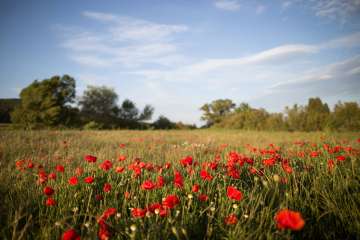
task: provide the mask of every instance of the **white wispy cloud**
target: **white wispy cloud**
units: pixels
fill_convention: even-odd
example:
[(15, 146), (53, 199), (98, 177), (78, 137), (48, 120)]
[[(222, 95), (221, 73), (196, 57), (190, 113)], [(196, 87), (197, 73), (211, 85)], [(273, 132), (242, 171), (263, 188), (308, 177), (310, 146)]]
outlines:
[(72, 34), (64, 34), (64, 39), (62, 46), (69, 50), (71, 59), (82, 65), (94, 67), (109, 67), (119, 65), (126, 67), (136, 67), (145, 64), (157, 64), (166, 66), (170, 64), (180, 62), (184, 60), (184, 56), (178, 52), (178, 47), (175, 40), (175, 34), (188, 31), (188, 26), (182, 25), (160, 24), (140, 19), (133, 18), (104, 13), (86, 11), (81, 14), (87, 18), (91, 19), (103, 24), (104, 26), (101, 31), (78, 30), (74, 31), (70, 30)]
[(348, 22), (350, 18), (359, 14), (360, 12), (360, 0), (301, 0), (286, 0), (282, 2), (282, 9), (287, 9), (293, 6), (301, 6), (306, 8), (313, 12), (316, 16), (327, 19), (339, 21), (342, 23)]
[(241, 5), (240, 4), (237, 0), (215, 0), (214, 5), (217, 8), (222, 10), (231, 11), (235, 11), (239, 10)]

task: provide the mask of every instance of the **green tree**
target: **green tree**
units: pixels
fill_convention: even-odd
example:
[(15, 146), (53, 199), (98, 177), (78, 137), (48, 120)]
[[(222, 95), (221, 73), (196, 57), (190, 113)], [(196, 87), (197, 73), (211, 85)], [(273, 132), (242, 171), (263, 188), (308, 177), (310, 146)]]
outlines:
[(71, 77), (67, 75), (61, 76), (54, 76), (49, 79), (45, 79), (41, 81), (35, 81), (27, 87), (22, 90), (20, 94), (21, 104), (12, 112), (11, 116), (12, 122), (22, 124), (30, 127), (36, 125), (55, 126), (61, 124), (66, 124), (70, 122), (69, 115), (68, 113), (72, 111), (71, 103), (73, 103), (75, 98), (75, 80)]
[(21, 100), (19, 99), (0, 99), (0, 123), (10, 123), (11, 121), (11, 117), (10, 113), (18, 106), (21, 104)]
[(121, 106), (118, 111), (118, 115), (120, 126), (120, 127), (127, 128), (143, 128), (143, 121), (150, 120), (154, 111), (154, 109), (152, 106), (148, 105), (145, 106), (142, 112), (141, 113), (137, 107), (136, 107), (135, 103), (128, 99), (127, 99), (122, 102)]
[(107, 127), (111, 127), (116, 124), (116, 120), (119, 110), (117, 104), (118, 96), (114, 90), (114, 89), (103, 86), (88, 86), (84, 92), (79, 102), (82, 117), (84, 122), (95, 122), (103, 124)]
[(174, 129), (176, 125), (176, 124), (172, 122), (167, 118), (166, 117), (161, 115), (152, 125), (155, 129)]
[(235, 108), (236, 105), (229, 99), (220, 99), (213, 101), (210, 104), (206, 103), (199, 109), (203, 111), (203, 115), (200, 120), (206, 121), (206, 125), (209, 126), (218, 123)]
[(331, 114), (330, 127), (332, 129), (343, 131), (360, 131), (360, 107), (358, 103), (356, 102), (349, 102), (341, 103), (343, 102), (339, 102), (335, 105), (333, 113)]
[(322, 103), (321, 99), (317, 97), (318, 98), (311, 98), (308, 100), (308, 104), (305, 108), (305, 130), (308, 131), (320, 131), (325, 129), (328, 125), (330, 114), (330, 110), (327, 104), (326, 103)]

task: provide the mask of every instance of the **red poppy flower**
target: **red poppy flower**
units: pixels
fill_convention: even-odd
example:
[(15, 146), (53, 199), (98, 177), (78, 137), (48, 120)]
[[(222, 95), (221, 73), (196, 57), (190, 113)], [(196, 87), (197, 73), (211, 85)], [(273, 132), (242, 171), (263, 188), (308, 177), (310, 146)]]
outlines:
[(276, 159), (272, 157), (273, 158), (265, 159), (263, 161), (263, 165), (268, 166), (269, 166), (269, 167), (274, 165), (276, 163)]
[(121, 155), (118, 157), (118, 161), (125, 161), (126, 160), (126, 156), (125, 155)]
[(55, 180), (57, 176), (56, 177), (56, 173), (50, 173), (48, 176), (49, 179)]
[(293, 211), (287, 209), (283, 209), (283, 210), (278, 211), (276, 215), (275, 216), (275, 220), (277, 224), (277, 228), (280, 229), (290, 229), (296, 231), (301, 230), (304, 226), (305, 222), (299, 212)]
[(233, 225), (237, 223), (238, 221), (238, 219), (236, 215), (235, 214), (231, 214), (227, 217), (226, 217), (224, 221), (225, 221), (225, 224), (229, 225)]
[(141, 189), (146, 190), (151, 190), (155, 188), (157, 186), (150, 180), (146, 180), (146, 182), (145, 180), (141, 186)]
[(193, 161), (193, 158), (190, 156), (188, 156), (180, 160), (181, 165), (183, 165), (185, 167), (191, 165), (192, 165)]
[(100, 221), (99, 224), (98, 236), (99, 240), (109, 240), (111, 236), (111, 233), (108, 226), (104, 221)]
[(30, 161), (27, 166), (29, 169), (35, 168), (34, 167), (35, 165)]
[(84, 177), (84, 182), (90, 184), (94, 182), (94, 177), (90, 176), (85, 178)]
[(68, 181), (69, 185), (75, 186), (73, 185), (77, 185), (78, 181), (78, 178), (76, 176), (72, 176), (74, 177), (69, 178), (69, 179)]
[(156, 209), (160, 210), (164, 207), (159, 203), (152, 203), (154, 204), (150, 204), (147, 208), (148, 211), (152, 213), (154, 213)]
[(110, 183), (105, 183), (103, 187), (103, 191), (106, 192), (106, 193), (111, 191), (112, 187)]
[(234, 187), (231, 186), (227, 187), (227, 194), (228, 198), (231, 198), (229, 199), (240, 201), (242, 199), (242, 195), (241, 191), (238, 190)]
[(311, 151), (313, 152), (310, 152), (309, 156), (310, 154), (310, 157), (314, 158), (319, 156), (320, 154), (320, 152), (315, 151)]
[(235, 167), (229, 167), (227, 173), (227, 175), (234, 179), (239, 179), (240, 177), (240, 171)]
[(84, 157), (87, 162), (90, 163), (95, 163), (97, 159), (97, 157), (91, 155), (87, 155)]
[(57, 165), (55, 168), (57, 172), (64, 172), (65, 170), (64, 166), (62, 165)]
[(121, 148), (125, 148), (127, 146), (123, 143), (121, 144), (119, 144), (120, 149)]
[(109, 160), (106, 160), (102, 162), (99, 166), (99, 167), (105, 171), (109, 171), (107, 170), (111, 169), (112, 165), (112, 162)]
[(97, 194), (96, 196), (95, 194), (95, 198), (98, 202), (99, 201), (103, 200), (103, 196), (101, 194)]
[(46, 173), (44, 171), (40, 171), (38, 174), (38, 182), (39, 184), (43, 184), (47, 182), (48, 178)]
[(131, 195), (127, 190), (124, 194), (125, 199), (129, 199)]
[(205, 170), (201, 170), (200, 173), (200, 177), (204, 180), (210, 181), (214, 178)]
[(342, 155), (340, 155), (336, 157), (337, 161), (341, 162), (346, 160), (346, 157)]
[(131, 211), (132, 216), (135, 218), (143, 218), (146, 214), (147, 210), (145, 209), (137, 208), (133, 208)]
[(293, 171), (292, 167), (287, 163), (289, 162), (283, 162), (282, 165), (283, 170), (287, 173), (291, 174)]
[(204, 202), (208, 200), (208, 196), (205, 194), (200, 194), (198, 197), (198, 199), (202, 202)]
[(180, 203), (180, 202), (179, 198), (175, 195), (170, 195), (168, 196), (164, 199), (162, 203), (164, 207), (172, 209), (173, 208)]
[(125, 169), (125, 167), (121, 167), (119, 166), (115, 168), (115, 172), (120, 173), (122, 173)]
[(162, 176), (158, 176), (157, 181), (157, 187), (161, 188), (162, 187), (164, 186), (165, 182), (163, 177)]
[(54, 194), (54, 189), (48, 186), (46, 186), (43, 190), (44, 194), (48, 196), (50, 196)]
[(105, 210), (100, 218), (100, 220), (106, 220), (110, 217), (116, 214), (117, 210), (116, 208), (109, 208)]
[(52, 199), (54, 198), (48, 197), (45, 202), (46, 205), (49, 206), (55, 206), (57, 202), (55, 201), (57, 200)]
[(80, 240), (80, 237), (74, 229), (70, 229), (66, 230), (63, 234), (61, 239), (64, 240)]
[(330, 159), (327, 161), (328, 171), (332, 171), (335, 166), (334, 160)]
[(194, 184), (192, 188), (192, 192), (196, 193), (197, 192), (199, 191), (200, 187), (198, 184)]
[(174, 181), (175, 187), (180, 188), (184, 187), (183, 186), (183, 178), (181, 174), (179, 173), (181, 172), (175, 171)]

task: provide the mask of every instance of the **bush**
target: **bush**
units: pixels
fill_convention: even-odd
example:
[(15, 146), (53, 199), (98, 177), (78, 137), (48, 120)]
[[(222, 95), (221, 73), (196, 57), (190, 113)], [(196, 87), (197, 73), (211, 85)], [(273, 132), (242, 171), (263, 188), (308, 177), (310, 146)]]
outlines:
[(98, 130), (103, 129), (104, 125), (103, 127), (103, 124), (93, 121), (91, 121), (87, 123), (83, 126), (84, 131), (85, 130)]

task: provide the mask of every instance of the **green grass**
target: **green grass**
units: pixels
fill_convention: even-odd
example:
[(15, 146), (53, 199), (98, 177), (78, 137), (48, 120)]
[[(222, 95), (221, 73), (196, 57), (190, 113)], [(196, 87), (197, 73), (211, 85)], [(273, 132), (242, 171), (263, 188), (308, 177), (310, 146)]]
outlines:
[[(357, 140), (360, 136), (355, 133), (313, 133), (263, 132), (219, 130), (196, 130), (194, 131), (0, 131), (0, 156), (1, 160), (0, 187), (0, 239), (59, 239), (65, 230), (73, 227), (83, 239), (96, 239), (99, 228), (97, 221), (105, 209), (111, 207), (116, 208), (119, 215), (110, 217), (107, 222), (113, 239), (310, 239), (360, 239), (360, 181), (359, 156), (360, 144)], [(143, 181), (149, 179), (155, 181), (159, 173), (155, 171), (143, 171), (140, 177), (134, 178), (128, 167), (137, 157), (143, 162), (161, 166), (168, 161), (172, 164), (170, 169), (164, 169), (161, 175), (165, 178), (166, 184), (163, 188), (147, 191), (139, 188)], [(249, 173), (247, 164), (239, 168), (241, 172), (239, 179), (231, 179), (223, 167), (231, 150), (254, 159), (254, 168), (265, 168), (265, 176), (259, 176)], [(130, 208), (144, 208), (152, 203), (161, 202), (163, 198), (171, 194), (176, 194), (182, 201), (163, 218), (155, 214), (149, 214), (143, 218), (133, 218)], [(273, 216), (284, 207), (301, 213), (305, 221), (305, 226), (301, 231), (278, 230)], [(258, 149), (269, 149), (269, 143), (281, 148), (278, 152), (283, 159), (288, 159), (293, 170), (291, 174), (285, 173), (278, 162), (272, 167), (263, 166), (262, 160), (270, 156), (249, 151), (249, 145)], [(46, 173), (55, 172), (55, 166), (61, 164), (65, 166), (65, 173), (57, 173), (56, 181), (49, 181), (44, 185), (37, 184), (38, 174), (37, 165), (42, 164)], [(210, 181), (204, 181), (198, 176), (202, 163), (214, 161), (216, 154), (221, 157), (218, 170), (207, 170), (214, 178)], [(44, 203), (46, 197), (43, 193), (44, 186), (52, 186), (55, 190), (54, 198), (57, 202), (57, 206), (47, 207)], [(243, 194), (243, 200), (236, 202), (226, 197), (226, 188), (231, 185), (236, 186)], [(186, 156), (191, 156), (200, 164), (193, 167), (194, 174), (190, 175), (179, 161)], [(15, 161), (31, 159), (36, 168), (21, 171), (16, 169)], [(179, 170), (184, 178), (184, 187), (180, 189), (173, 186), (173, 169)], [(82, 167), (84, 172), (76, 186), (69, 186), (68, 179), (75, 175), (76, 167)], [(226, 225), (223, 220), (231, 213), (237, 214), (238, 223), (234, 225)], [(113, 166), (107, 173), (97, 166), (106, 159), (113, 161)], [(323, 148), (324, 143), (332, 147), (338, 145), (343, 147), (338, 153), (329, 153)], [(89, 164), (83, 159), (87, 153), (98, 157), (96, 164)], [(83, 178), (90, 175), (95, 176), (95, 181), (92, 185), (84, 184)], [(105, 182), (112, 184), (112, 190), (108, 193), (103, 193), (102, 187)], [(200, 193), (207, 194), (209, 198), (207, 202), (201, 202), (196, 198)], [(329, 172), (327, 163), (330, 158), (336, 163), (334, 169)], [(191, 193), (193, 183), (201, 185), (199, 193)], [(126, 167), (124, 172), (120, 174), (115, 172), (117, 165)], [(313, 151), (319, 151), (321, 156), (313, 158), (308, 155)], [(335, 160), (338, 155), (346, 156), (346, 160), (341, 162)], [(286, 184), (277, 181), (277, 176), (288, 179)], [(95, 200), (95, 194), (102, 194), (104, 199), (100, 201)], [(124, 155), (128, 158), (122, 162), (117, 161), (119, 155)], [(124, 192), (129, 192), (132, 196), (126, 200)], [(304, 145), (294, 144), (295, 141), (305, 141)], [(345, 148), (350, 146), (354, 149), (349, 153)], [(131, 231), (130, 226), (136, 226), (136, 231)], [(126, 144), (125, 149), (118, 146), (122, 143)], [(187, 196), (193, 194), (192, 200)], [(232, 207), (235, 202), (238, 208)]]

